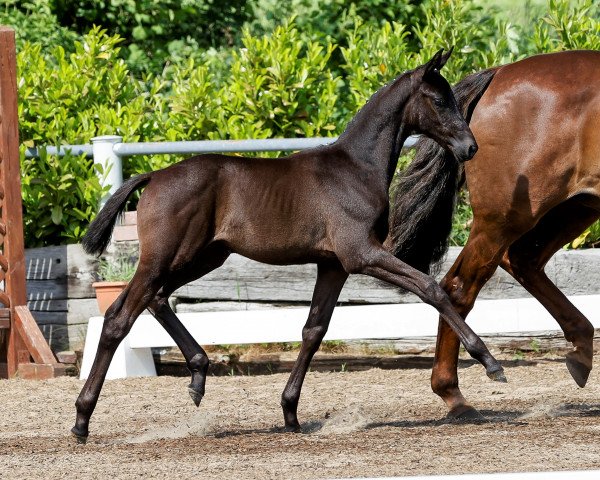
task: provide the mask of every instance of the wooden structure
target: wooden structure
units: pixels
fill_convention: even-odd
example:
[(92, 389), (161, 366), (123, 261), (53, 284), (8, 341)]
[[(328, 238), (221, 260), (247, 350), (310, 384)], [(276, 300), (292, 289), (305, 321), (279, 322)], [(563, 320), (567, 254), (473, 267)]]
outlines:
[(15, 33), (11, 28), (0, 26), (0, 220), (0, 282), (0, 330), (2, 330), (0, 348), (0, 377), (9, 377), (17, 375), (26, 378), (49, 378), (64, 372), (64, 368), (56, 360), (27, 306), (21, 192), (19, 156)]

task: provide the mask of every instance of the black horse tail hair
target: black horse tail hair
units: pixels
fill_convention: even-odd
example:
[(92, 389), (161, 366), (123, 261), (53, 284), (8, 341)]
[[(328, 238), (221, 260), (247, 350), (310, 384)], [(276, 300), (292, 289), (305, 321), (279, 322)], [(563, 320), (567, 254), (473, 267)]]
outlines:
[(148, 183), (152, 174), (147, 173), (132, 178), (126, 181), (108, 200), (91, 224), (82, 241), (83, 248), (89, 254), (101, 255), (108, 245), (118, 216), (125, 207), (126, 201), (133, 192)]
[[(442, 261), (448, 249), (448, 243), (452, 225), (452, 218), (458, 192), (464, 177), (464, 170), (452, 155), (431, 139), (423, 137), (417, 143), (417, 152), (415, 158), (401, 175), (390, 206), (390, 235), (391, 249), (396, 257), (423, 272), (429, 274), (438, 273)], [(453, 89), (459, 107), (469, 123), (473, 110), (489, 85), (498, 68), (486, 70), (470, 75), (459, 82)]]

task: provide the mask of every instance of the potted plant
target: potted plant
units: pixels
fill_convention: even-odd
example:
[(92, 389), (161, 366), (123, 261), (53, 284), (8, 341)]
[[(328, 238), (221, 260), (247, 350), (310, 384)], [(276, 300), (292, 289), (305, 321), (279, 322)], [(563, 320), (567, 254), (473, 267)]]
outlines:
[(101, 314), (104, 315), (109, 306), (113, 303), (124, 289), (133, 276), (137, 266), (137, 262), (133, 260), (131, 256), (125, 255), (118, 255), (114, 258), (104, 259), (100, 260), (97, 274), (100, 280), (91, 284), (95, 291), (99, 309)]

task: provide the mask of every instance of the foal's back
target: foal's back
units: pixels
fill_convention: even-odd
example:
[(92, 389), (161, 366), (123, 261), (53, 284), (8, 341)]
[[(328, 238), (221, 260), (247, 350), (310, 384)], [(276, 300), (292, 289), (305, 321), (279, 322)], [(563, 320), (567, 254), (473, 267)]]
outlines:
[(220, 242), (233, 251), (258, 261), (277, 264), (306, 263), (333, 256), (328, 239), (328, 231), (331, 226), (331, 215), (342, 194), (342, 183), (335, 180), (343, 173), (343, 153), (332, 146), (324, 149), (309, 150), (280, 159), (239, 157), (212, 154), (195, 156), (153, 174), (152, 180), (141, 195), (138, 211), (138, 219), (140, 243), (154, 242), (161, 223), (171, 223), (170, 219), (180, 217), (187, 220), (177, 225), (177, 232), (170, 231), (174, 248), (177, 242), (176, 238), (181, 240), (178, 250), (195, 251), (212, 242)]

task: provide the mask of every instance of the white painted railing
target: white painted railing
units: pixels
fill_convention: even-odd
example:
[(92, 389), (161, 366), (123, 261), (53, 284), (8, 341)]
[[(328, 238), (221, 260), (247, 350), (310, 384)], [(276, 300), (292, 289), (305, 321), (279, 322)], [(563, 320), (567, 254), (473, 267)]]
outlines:
[[(177, 316), (200, 345), (241, 344), (301, 341), (301, 332), (308, 315), (308, 307), (300, 308), (279, 308), (266, 310), (190, 313), (181, 313)], [(388, 339), (437, 336), (438, 313), (434, 308), (422, 303), (409, 304), (344, 306), (335, 309), (325, 340)], [(468, 318), (470, 325), (477, 334), (490, 334), (551, 331), (560, 329), (551, 315), (533, 298), (503, 300), (478, 300)], [(150, 348), (175, 346), (174, 341), (151, 315), (142, 315), (138, 319), (129, 334), (120, 345), (109, 368), (107, 378), (122, 378), (130, 376), (152, 376), (156, 373)], [(81, 368), (81, 379), (88, 377), (97, 348), (103, 323), (103, 317), (92, 317), (89, 323)], [(570, 296), (570, 301), (591, 321), (595, 328), (600, 328), (600, 295)]]

